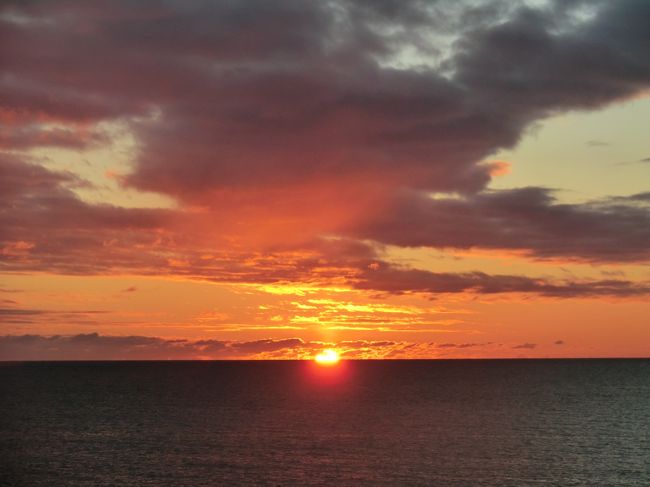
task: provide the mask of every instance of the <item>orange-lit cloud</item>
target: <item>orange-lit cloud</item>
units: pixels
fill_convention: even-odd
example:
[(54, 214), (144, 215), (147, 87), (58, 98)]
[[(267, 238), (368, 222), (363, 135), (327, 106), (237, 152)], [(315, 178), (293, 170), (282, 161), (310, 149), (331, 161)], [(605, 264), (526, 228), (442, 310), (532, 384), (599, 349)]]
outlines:
[[(205, 214), (179, 210), (128, 209), (104, 205), (90, 205), (80, 200), (69, 187), (78, 181), (71, 175), (20, 162), (8, 156), (0, 159), (5, 192), (0, 199), (9, 210), (2, 217), (3, 229), (1, 255), (5, 268), (20, 271), (45, 271), (71, 274), (140, 273), (147, 275), (174, 275), (217, 282), (258, 283), (285, 283), (298, 282), (332, 286), (337, 284), (352, 288), (392, 293), (414, 292), (435, 294), (442, 293), (473, 292), (488, 294), (518, 292), (560, 297), (604, 295), (636, 296), (648, 293), (647, 283), (613, 279), (594, 281), (559, 281), (535, 276), (489, 275), (480, 272), (462, 273), (440, 273), (400, 267), (382, 261), (373, 247), (363, 242), (342, 238), (285, 239), (285, 245), (256, 246), (259, 242), (224, 239), (206, 230)], [(611, 252), (621, 248), (629, 237), (628, 249), (620, 254), (622, 259), (631, 258), (648, 249), (641, 243), (646, 226), (639, 226), (617, 233), (626, 237), (611, 244)], [(618, 203), (612, 208), (623, 215), (629, 209), (631, 226), (649, 218), (647, 207), (627, 206)], [(417, 238), (417, 232), (411, 232), (396, 220), (394, 226), (400, 238)], [(593, 225), (591, 217), (577, 210), (570, 222), (583, 221), (589, 230)], [(580, 251), (589, 252), (590, 240), (587, 235), (583, 246), (577, 236), (568, 241)], [(441, 224), (436, 228), (443, 229), (442, 239), (465, 238)], [(548, 239), (549, 245), (564, 245), (558, 236)], [(603, 237), (593, 245), (609, 245)], [(614, 225), (627, 224), (621, 215)], [(518, 242), (522, 241), (528, 232), (522, 231)], [(418, 211), (412, 210), (412, 218), (419, 218)], [(572, 211), (563, 205), (562, 214)], [(611, 210), (605, 208), (603, 215), (609, 215)], [(498, 228), (508, 229), (504, 221)], [(214, 244), (223, 247), (215, 252)], [(509, 208), (508, 199), (502, 206)]]

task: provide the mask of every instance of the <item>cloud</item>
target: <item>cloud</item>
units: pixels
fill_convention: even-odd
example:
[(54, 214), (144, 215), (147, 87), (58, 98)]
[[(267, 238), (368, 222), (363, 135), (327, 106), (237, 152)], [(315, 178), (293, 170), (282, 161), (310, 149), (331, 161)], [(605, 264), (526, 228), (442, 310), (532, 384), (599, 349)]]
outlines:
[(3, 300), (9, 307), (0, 308), (0, 324), (27, 325), (35, 323), (43, 324), (48, 323), (82, 324), (86, 325), (91, 324), (96, 324), (98, 315), (108, 314), (110, 312), (103, 310), (54, 310), (30, 308), (21, 308), (17, 302), (10, 300)]
[(561, 346), (565, 344), (566, 343), (562, 340), (558, 340), (554, 342), (554, 345), (559, 346)]
[(13, 316), (34, 315), (43, 314), (44, 312), (43, 310), (31, 309), (14, 309), (0, 308), (0, 316)]
[(640, 283), (632, 281), (611, 279), (578, 281), (570, 280), (558, 280), (512, 275), (491, 275), (480, 272), (454, 273), (439, 273), (416, 269), (402, 268), (388, 265), (384, 265), (381, 269), (363, 272), (354, 285), (358, 289), (378, 291), (394, 294), (419, 293), (434, 296), (441, 294), (467, 292), (481, 294), (525, 293), (557, 298), (594, 297), (604, 296), (623, 297), (639, 297), (650, 294), (650, 282)]
[(10, 148), (13, 150), (30, 149), (38, 147), (60, 148), (77, 149), (77, 150), (100, 146), (111, 141), (107, 135), (97, 130), (90, 131), (75, 127), (45, 127), (36, 123), (34, 124), (27, 122), (13, 128), (9, 124), (9, 130), (0, 134), (0, 148)]
[[(156, 337), (134, 336), (111, 336), (88, 333), (90, 334), (44, 336), (38, 335), (9, 335), (0, 337), (0, 360), (149, 360), (154, 359), (163, 360), (210, 359), (311, 358), (318, 351), (337, 344), (304, 341), (299, 338), (277, 339), (267, 339), (252, 341), (227, 341), (207, 339), (194, 341), (166, 339)], [(341, 351), (351, 357), (369, 353), (374, 349), (396, 346), (397, 342), (356, 341), (358, 342), (342, 342), (338, 345)]]
[[(306, 341), (300, 338), (268, 339), (249, 341), (231, 341), (207, 339), (199, 340), (170, 339), (142, 336), (114, 336), (89, 333), (73, 335), (10, 335), (0, 336), (0, 361), (51, 360), (164, 360), (233, 359), (311, 359), (325, 348), (335, 348), (345, 359), (400, 358), (473, 357), (489, 351), (495, 356), (509, 356), (507, 350), (492, 343), (446, 344), (364, 340), (331, 342)], [(525, 344), (514, 348), (534, 349), (535, 345)]]
[(461, 349), (466, 348), (481, 347), (487, 345), (491, 345), (491, 343), (463, 343), (459, 344), (453, 343), (444, 343), (436, 345), (440, 348), (456, 348)]
[[(389, 8), (343, 1), (335, 9), (325, 4), (310, 9), (291, 2), (279, 2), (271, 12), (254, 3), (235, 7), (243, 20), (227, 27), (233, 41), (249, 34), (249, 25), (257, 26), (256, 49), (228, 51), (209, 45), (205, 58), (215, 66), (210, 72), (196, 70), (190, 84), (198, 87), (173, 102), (161, 101), (161, 119), (140, 129), (144, 147), (134, 173), (126, 180), (137, 188), (167, 192), (183, 199), (209, 201), (214, 190), (273, 185), (292, 187), (322, 178), (378, 184), (390, 191), (403, 185), (429, 190), (473, 192), (487, 185), (492, 168), (478, 163), (498, 148), (513, 146), (530, 123), (556, 112), (578, 108), (592, 108), (635, 95), (648, 88), (650, 69), (643, 46), (648, 44), (647, 28), (639, 19), (649, 15), (643, 2), (625, 2), (601, 9), (590, 23), (574, 25), (562, 21), (564, 13), (523, 8), (507, 10), (504, 17), (488, 23), (474, 11), (473, 24), (465, 25), (465, 33), (440, 62), (453, 71), (450, 76), (427, 64), (411, 69), (397, 69), (383, 63), (405, 48), (420, 50), (419, 28), (441, 27), (440, 17), (468, 23), (470, 6), (461, 14), (453, 14), (459, 9), (446, 1), (429, 10), (416, 1)], [(181, 18), (193, 23), (200, 14), (229, 16), (231, 7), (220, 4), (209, 12), (182, 11)], [(300, 12), (289, 30), (285, 21)], [(292, 35), (292, 43), (276, 40)], [(404, 33), (402, 37), (388, 34), (391, 30)], [(148, 24), (143, 24), (141, 36), (148, 32)], [(151, 42), (160, 41), (155, 30)], [(557, 33), (558, 24), (567, 30)], [(264, 13), (263, 29), (258, 27)]]
[(646, 193), (614, 198), (597, 200), (580, 204), (558, 203), (551, 190), (537, 186), (507, 190), (487, 191), (459, 198), (433, 198), (421, 192), (409, 192), (400, 196), (393, 207), (348, 230), (360, 238), (372, 239), (382, 243), (401, 246), (467, 249), (474, 248), (520, 250), (536, 258), (563, 258), (606, 262), (647, 261), (650, 257), (650, 249), (647, 244), (650, 239), (650, 199)]
[[(78, 182), (74, 176), (7, 158), (0, 159), (5, 191), (0, 201), (13, 210), (0, 215), (2, 225), (0, 258), (6, 268), (78, 274), (118, 273), (125, 271), (156, 275), (177, 275), (218, 282), (269, 283), (344, 280), (353, 288), (397, 294), (413, 292), (433, 295), (466, 292), (489, 294), (506, 293), (530, 293), (553, 297), (608, 296), (631, 297), (648, 294), (648, 284), (614, 279), (595, 281), (553, 281), (543, 278), (509, 275), (490, 275), (482, 272), (460, 273), (440, 273), (397, 267), (381, 261), (370, 246), (351, 239), (315, 240), (297, 247), (262, 253), (251, 250), (222, 253), (208, 247), (214, 243), (174, 225), (183, 219), (187, 228), (193, 226), (193, 215), (182, 210), (152, 210), (128, 209), (83, 203), (67, 186)], [(645, 193), (587, 206), (554, 204), (549, 193), (537, 187), (475, 195), (469, 199), (437, 200), (410, 196), (396, 213), (383, 213), (384, 222), (370, 222), (356, 230), (358, 236), (398, 245), (426, 245), (446, 247), (529, 248), (540, 256), (577, 255), (605, 260), (640, 258), (647, 253), (647, 225), (640, 224), (648, 219)]]
[(252, 353), (269, 352), (287, 348), (292, 348), (303, 344), (303, 340), (296, 338), (288, 338), (290, 339), (277, 340), (267, 339), (254, 341), (234, 343), (229, 346), (236, 350), (245, 353)]
[[(389, 55), (401, 41), (384, 33), (394, 25), (407, 32), (412, 16), (386, 17), (370, 5), (360, 7), (344, 1), (339, 6), (278, 0), (272, 3), (253, 1), (187, 5), (172, 2), (137, 9), (127, 2), (114, 4), (114, 10), (84, 8), (84, 3), (71, 3), (63, 7), (10, 4), (4, 23), (9, 41), (3, 53), (8, 72), (3, 88), (12, 95), (8, 110), (52, 119), (73, 128), (84, 122), (128, 120), (142, 147), (135, 172), (125, 178), (129, 184), (192, 199), (219, 189), (294, 184), (329, 175), (355, 180), (376, 176), (413, 180), (417, 173), (438, 189), (477, 188), (489, 181), (489, 169), (474, 164), (491, 150), (492, 134), (481, 134), (482, 143), (457, 145), (452, 140), (464, 137), (465, 127), (476, 137), (481, 118), (465, 105), (463, 93), (454, 83), (432, 70), (402, 70), (381, 67), (375, 58)], [(70, 24), (82, 21), (88, 26), (81, 32)], [(448, 132), (445, 139), (430, 136), (440, 130)], [(158, 114), (147, 122), (142, 119), (152, 112)], [(408, 164), (412, 169), (405, 173), (400, 165)], [(106, 65), (97, 63), (98, 58), (107, 60)], [(444, 153), (433, 160), (431, 153)], [(11, 21), (18, 16), (28, 21)]]
[[(74, 175), (50, 170), (6, 156), (0, 158), (1, 188), (0, 203), (11, 210), (0, 213), (0, 260), (6, 269), (21, 271), (44, 271), (80, 275), (134, 272), (146, 275), (174, 275), (217, 282), (253, 283), (312, 282), (323, 284), (342, 280), (353, 288), (397, 294), (413, 292), (433, 295), (447, 293), (530, 293), (553, 297), (608, 296), (631, 297), (648, 294), (648, 283), (610, 279), (595, 281), (553, 281), (543, 278), (509, 275), (491, 275), (481, 272), (459, 273), (440, 273), (397, 267), (381, 260), (371, 246), (351, 238), (316, 239), (263, 252), (253, 249), (214, 251), (216, 236), (211, 232), (196, 233), (204, 215), (185, 210), (131, 209), (84, 203), (70, 188), (79, 183)], [(419, 245), (446, 247), (528, 248), (538, 256), (579, 255), (584, 258), (607, 260), (641, 258), (647, 256), (648, 219), (645, 193), (588, 205), (556, 205), (548, 192), (539, 188), (483, 193), (462, 199), (432, 199), (409, 195), (396, 211), (382, 213), (382, 221), (370, 221), (354, 230), (357, 237), (404, 246)]]
[(51, 336), (29, 335), (0, 337), (0, 359), (5, 360), (129, 360), (172, 359), (177, 360), (207, 358), (238, 358), (249, 357), (261, 352), (275, 351), (302, 343), (300, 339), (282, 340), (264, 340), (257, 342), (231, 342), (215, 340), (200, 340), (196, 341), (180, 340), (172, 340), (155, 337), (135, 336), (109, 336), (91, 333), (66, 336)]
[(525, 349), (532, 350), (536, 348), (537, 346), (537, 344), (533, 343), (525, 343), (517, 345), (516, 345), (511, 348), (516, 349)]
[(84, 202), (72, 191), (77, 187), (84, 185), (84, 181), (70, 173), (50, 170), (38, 165), (25, 162), (15, 155), (0, 154), (0, 258), (5, 268), (38, 270), (74, 274), (96, 273), (105, 270), (132, 266), (134, 262), (140, 261), (138, 266), (153, 265), (164, 260), (146, 252), (138, 253), (136, 249), (146, 246), (153, 249), (164, 236), (163, 230), (173, 215), (169, 211), (152, 209), (129, 209), (106, 205), (92, 205)]
[[(613, 100), (628, 97), (647, 88), (650, 63), (642, 54), (650, 45), (650, 35), (645, 25), (650, 13), (650, 5), (642, 0), (596, 3), (591, 19), (581, 22), (570, 15), (572, 7), (580, 8), (580, 2), (572, 3), (564, 2), (570, 11), (556, 9), (537, 9), (525, 6), (516, 10), (513, 15), (501, 22), (476, 29), (460, 41), (461, 50), (455, 60), (456, 78), (481, 104), (498, 103), (500, 113), (515, 123), (569, 109), (585, 109), (594, 108)], [(563, 2), (554, 2), (556, 6), (562, 6)]]
[(586, 146), (587, 145), (591, 147), (604, 147), (612, 145), (609, 142), (597, 140), (590, 140), (586, 142)]
[[(189, 201), (211, 201), (215, 192), (272, 185), (290, 187), (324, 179), (380, 185), (389, 190), (405, 185), (440, 191), (472, 192), (484, 187), (490, 179), (490, 167), (478, 163), (497, 149), (514, 145), (529, 124), (555, 112), (579, 108), (590, 109), (642, 93), (650, 80), (650, 62), (646, 59), (648, 6), (643, 0), (594, 5), (594, 17), (578, 23), (575, 7), (559, 1), (553, 8), (512, 7), (478, 8), (471, 2), (347, 2), (306, 3), (295, 0), (247, 0), (239, 2), (157, 2), (137, 7), (126, 1), (91, 8), (81, 1), (62, 4), (5, 2), (2, 19), (6, 40), (2, 52), (6, 74), (0, 87), (9, 101), (3, 110), (15, 115), (15, 132), (6, 143), (25, 147), (25, 132), (40, 130), (38, 120), (56, 121), (64, 132), (105, 121), (126, 121), (141, 145), (134, 171), (125, 178), (126, 183), (141, 189), (161, 191)], [(404, 65), (404, 52), (413, 52), (423, 59), (416, 65)], [(50, 143), (46, 138), (33, 137), (33, 144)]]
[(24, 290), (18, 289), (6, 288), (2, 286), (0, 286), (0, 293), (14, 294), (15, 293), (22, 293), (23, 291)]

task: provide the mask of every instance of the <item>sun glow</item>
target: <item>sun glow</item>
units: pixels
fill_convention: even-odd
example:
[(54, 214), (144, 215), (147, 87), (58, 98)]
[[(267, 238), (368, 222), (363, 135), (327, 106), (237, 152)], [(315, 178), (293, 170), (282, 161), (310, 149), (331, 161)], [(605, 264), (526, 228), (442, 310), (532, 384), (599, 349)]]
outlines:
[(318, 364), (325, 365), (334, 365), (338, 363), (340, 359), (340, 356), (338, 352), (332, 349), (326, 349), (317, 354), (314, 359)]

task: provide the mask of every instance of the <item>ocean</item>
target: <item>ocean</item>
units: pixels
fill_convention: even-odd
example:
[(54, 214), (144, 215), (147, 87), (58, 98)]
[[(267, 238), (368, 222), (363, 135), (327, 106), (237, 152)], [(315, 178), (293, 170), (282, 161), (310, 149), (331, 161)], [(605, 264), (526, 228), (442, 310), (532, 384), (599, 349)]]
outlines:
[(650, 360), (589, 360), (343, 361), (332, 368), (301, 361), (255, 362), (221, 361), (189, 362), (75, 362), (5, 363), (0, 365), (0, 486), (305, 486), (309, 485), (464, 486), (650, 486)]

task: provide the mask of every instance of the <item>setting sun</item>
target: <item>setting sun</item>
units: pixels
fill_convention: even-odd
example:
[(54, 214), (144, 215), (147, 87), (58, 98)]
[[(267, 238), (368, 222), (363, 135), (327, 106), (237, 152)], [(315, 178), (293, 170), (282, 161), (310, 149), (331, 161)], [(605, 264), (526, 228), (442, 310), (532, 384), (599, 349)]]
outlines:
[(326, 365), (333, 365), (338, 363), (340, 359), (340, 356), (338, 352), (332, 349), (327, 349), (322, 351), (316, 355), (314, 360), (319, 364)]

